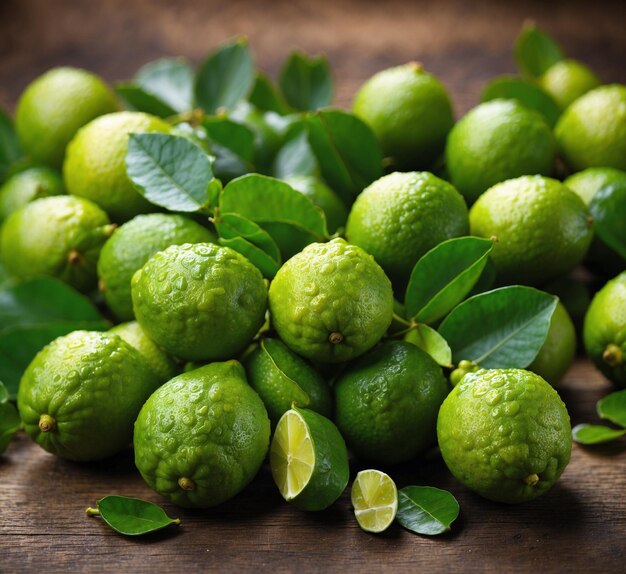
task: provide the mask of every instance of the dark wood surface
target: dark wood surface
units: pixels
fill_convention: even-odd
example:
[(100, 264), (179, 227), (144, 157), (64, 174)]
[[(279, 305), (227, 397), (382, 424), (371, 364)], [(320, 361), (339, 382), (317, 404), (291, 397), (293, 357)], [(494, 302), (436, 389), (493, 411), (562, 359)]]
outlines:
[[(314, 514), (301, 512), (282, 502), (266, 466), (243, 494), (214, 510), (191, 512), (164, 505), (170, 514), (182, 518), (182, 525), (143, 539), (126, 539), (112, 532), (96, 518), (84, 516), (84, 508), (106, 494), (119, 493), (161, 502), (144, 484), (134, 468), (131, 451), (100, 464), (77, 464), (55, 459), (19, 434), (0, 461), (0, 572), (117, 572), (280, 571), (569, 572), (624, 572), (626, 543), (626, 440), (601, 448), (574, 447), (571, 462), (558, 484), (542, 498), (521, 506), (508, 506), (487, 502), (455, 482), (436, 455), (388, 470), (400, 486), (416, 484), (432, 485), (451, 490), (461, 503), (461, 514), (451, 533), (432, 539), (412, 535), (395, 525), (382, 536), (363, 534), (353, 517), (347, 492), (330, 510)], [(484, 82), (495, 74), (515, 72), (510, 46), (523, 20), (530, 17), (556, 35), (569, 54), (588, 62), (606, 82), (626, 82), (626, 40), (622, 31), (626, 15), (625, 2), (432, 2), (372, 1), (314, 2), (278, 0), (274, 2), (105, 0), (96, 3), (67, 0), (0, 0), (0, 105), (11, 110), (24, 85), (49, 67), (66, 64), (88, 67), (111, 81), (130, 77), (138, 66), (155, 57), (182, 54), (197, 62), (218, 43), (239, 33), (248, 35), (260, 66), (275, 75), (290, 48), (328, 53), (337, 75), (337, 104), (348, 105), (357, 86), (378, 69), (417, 59), (449, 85), (459, 115), (476, 104)], [(585, 360), (578, 360), (559, 390), (569, 409), (573, 423), (597, 421), (594, 403), (612, 388)]]

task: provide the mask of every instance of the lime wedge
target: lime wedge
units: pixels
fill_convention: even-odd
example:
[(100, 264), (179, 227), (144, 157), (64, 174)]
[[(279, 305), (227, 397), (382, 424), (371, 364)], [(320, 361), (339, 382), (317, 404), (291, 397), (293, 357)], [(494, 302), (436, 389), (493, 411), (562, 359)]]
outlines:
[(351, 492), (351, 500), (357, 521), (360, 527), (367, 532), (378, 533), (387, 529), (395, 519), (398, 505), (398, 495), (395, 483), (386, 473), (369, 468), (358, 473), (353, 484)]

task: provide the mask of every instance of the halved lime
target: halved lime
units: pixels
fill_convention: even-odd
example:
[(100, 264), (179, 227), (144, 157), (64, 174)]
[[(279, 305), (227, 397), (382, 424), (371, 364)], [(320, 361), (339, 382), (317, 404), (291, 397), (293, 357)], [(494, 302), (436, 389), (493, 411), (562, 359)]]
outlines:
[(294, 407), (286, 412), (278, 421), (270, 449), (270, 462), (273, 478), (283, 498), (302, 510), (322, 510), (331, 505), (344, 491), (349, 479), (349, 466), (346, 445), (336, 426), (327, 418), (313, 411)]
[(395, 483), (386, 473), (373, 469), (369, 469), (358, 472), (351, 490), (351, 501), (354, 508), (355, 516), (360, 527), (367, 532), (378, 533), (382, 532), (388, 528), (394, 520), (397, 512), (398, 502), (398, 495)]

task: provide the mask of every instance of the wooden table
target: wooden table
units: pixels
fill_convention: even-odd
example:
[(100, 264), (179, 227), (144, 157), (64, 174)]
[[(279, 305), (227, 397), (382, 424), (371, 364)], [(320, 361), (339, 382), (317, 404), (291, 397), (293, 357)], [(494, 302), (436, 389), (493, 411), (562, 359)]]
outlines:
[[(487, 502), (455, 482), (438, 456), (388, 470), (400, 485), (433, 485), (450, 490), (460, 501), (461, 514), (450, 533), (436, 538), (416, 537), (396, 525), (379, 537), (361, 532), (353, 517), (347, 492), (330, 510), (314, 514), (301, 512), (282, 502), (266, 466), (243, 494), (215, 510), (192, 512), (165, 505), (167, 512), (182, 519), (182, 525), (143, 539), (122, 538), (83, 510), (104, 495), (116, 493), (160, 501), (135, 472), (131, 451), (99, 464), (76, 464), (55, 459), (19, 434), (0, 461), (0, 572), (108, 572), (289, 571), (558, 572), (624, 572), (626, 541), (626, 440), (601, 448), (574, 447), (571, 462), (559, 483), (544, 497), (522, 506), (508, 506)], [(112, 0), (90, 3), (68, 0), (3, 0), (0, 4), (0, 105), (11, 110), (21, 90), (34, 76), (52, 66), (66, 64), (85, 66), (111, 80), (127, 78), (143, 63), (159, 56), (182, 54), (197, 62), (216, 44), (236, 34), (248, 34), (259, 64), (274, 75), (291, 47), (328, 54), (336, 72), (338, 105), (348, 105), (357, 86), (374, 71), (410, 60), (420, 60), (449, 86), (459, 115), (477, 103), (484, 82), (494, 75), (515, 71), (510, 47), (523, 19), (532, 18), (556, 35), (570, 55), (586, 60), (606, 82), (626, 82), (624, 22), (626, 18), (625, 2), (443, 2), (363, 1), (315, 2), (276, 0), (272, 3), (226, 1), (163, 2)], [(613, 388), (584, 360), (579, 360), (567, 376), (560, 391), (569, 408), (573, 424), (596, 421), (595, 402)]]

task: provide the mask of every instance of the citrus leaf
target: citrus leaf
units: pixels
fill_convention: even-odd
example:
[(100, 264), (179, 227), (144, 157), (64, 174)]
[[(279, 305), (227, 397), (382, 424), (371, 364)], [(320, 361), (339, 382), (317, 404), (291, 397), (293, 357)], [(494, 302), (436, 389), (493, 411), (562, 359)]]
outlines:
[(369, 184), (383, 175), (382, 166), (382, 153), (377, 139), (369, 126), (352, 114), (339, 110), (326, 110), (316, 112), (307, 116), (307, 122), (311, 147), (318, 161), (323, 177), (329, 185), (346, 203), (351, 204), (356, 196)]
[(427, 325), (422, 323), (418, 323), (405, 335), (404, 340), (415, 345), (430, 355), (440, 366), (451, 367), (452, 363), (451, 349), (446, 341), (438, 332)]
[(474, 237), (461, 237), (448, 240), (436, 246), (423, 256), (414, 266), (405, 296), (406, 313), (408, 318), (424, 323), (432, 323), (441, 318), (465, 298), (481, 276), (494, 242), (490, 240)]
[(315, 110), (330, 105), (333, 95), (333, 83), (331, 69), (327, 58), (323, 56), (315, 57), (310, 57), (300, 51), (294, 51), (288, 57), (280, 73), (279, 84), (286, 101), (293, 108), (300, 111)]
[(596, 406), (597, 412), (600, 418), (604, 419), (626, 428), (626, 390), (622, 390), (610, 394), (599, 400)]
[(515, 99), (525, 106), (540, 113), (547, 121), (551, 128), (554, 127), (561, 113), (559, 106), (550, 95), (537, 85), (518, 77), (505, 75), (496, 78), (489, 82), (483, 91), (481, 98), (482, 103), (498, 98)]
[(469, 291), (468, 297), (472, 296), (491, 290), (495, 282), (497, 273), (494, 265), (491, 259), (488, 258), (482, 273), (472, 289)]
[(190, 111), (193, 107), (193, 90), (194, 72), (191, 66), (183, 58), (163, 58), (144, 65), (137, 73), (135, 77), (135, 83), (147, 93), (157, 98), (176, 112)]
[(497, 289), (471, 297), (456, 307), (444, 320), (438, 330), (451, 347), (453, 361), (456, 365), (462, 360), (470, 360), (485, 368), (526, 368), (534, 359), (546, 339), (552, 315), (557, 303), (557, 297), (529, 287), (515, 285)]
[(396, 519), (403, 527), (417, 534), (430, 535), (437, 535), (450, 530), (451, 525), (459, 515), (459, 505), (454, 496), (447, 491), (432, 487), (418, 486), (408, 486), (398, 490), (398, 507)]
[(15, 132), (11, 118), (0, 108), (0, 184), (5, 179), (9, 171), (10, 165), (22, 157), (17, 136)]
[(247, 96), (253, 86), (254, 78), (254, 67), (252, 57), (246, 40), (241, 38), (222, 46), (202, 63), (198, 69), (194, 88), (195, 102), (209, 114), (215, 114), (221, 109), (232, 109), (239, 102)]
[(293, 176), (310, 175), (316, 175), (319, 171), (319, 167), (316, 159), (308, 140), (308, 134), (304, 128), (300, 128), (283, 146), (278, 152), (274, 161), (273, 174), (280, 179), (286, 179)]
[(116, 92), (132, 110), (148, 113), (162, 118), (166, 118), (175, 114), (175, 111), (169, 106), (153, 95), (147, 92), (140, 87), (132, 83), (124, 83), (116, 84), (115, 89)]
[(613, 429), (602, 425), (582, 424), (578, 424), (572, 430), (572, 434), (573, 440), (581, 444), (586, 445), (602, 444), (603, 443), (610, 442), (626, 434), (626, 429)]
[(519, 69), (524, 76), (533, 79), (538, 78), (544, 74), (552, 65), (564, 58), (564, 55), (559, 45), (546, 33), (538, 29), (533, 22), (525, 24), (515, 43), (514, 50), (516, 62)]
[(280, 250), (270, 235), (254, 222), (236, 213), (223, 213), (214, 222), (219, 236), (225, 239), (232, 239), (238, 237), (242, 237), (266, 253), (280, 265)]
[(21, 427), (21, 421), (18, 413), (14, 405), (9, 402), (9, 392), (0, 380), (0, 456), (4, 453), (13, 436)]
[(238, 252), (244, 256), (254, 265), (259, 269), (265, 278), (272, 280), (280, 268), (280, 264), (264, 251), (243, 237), (235, 237), (227, 239), (221, 237), (218, 239), (219, 244), (230, 248)]
[(254, 153), (254, 133), (246, 126), (222, 116), (213, 116), (206, 119), (202, 124), (211, 140), (230, 150), (245, 162), (252, 162)]
[(214, 180), (210, 157), (197, 145), (183, 137), (158, 133), (130, 134), (126, 163), (128, 175), (141, 194), (154, 204), (173, 211), (188, 212), (196, 212), (213, 207), (210, 186)]
[(104, 521), (114, 530), (119, 533), (130, 536), (142, 535), (162, 529), (172, 524), (180, 524), (180, 519), (171, 519), (162, 508), (151, 502), (135, 498), (120, 496), (106, 496), (97, 502), (97, 512), (92, 509), (87, 509), (87, 513), (91, 515), (99, 514)]
[(595, 232), (606, 244), (626, 260), (626, 184), (609, 184), (599, 188), (594, 195), (589, 205), (589, 209), (593, 218)]
[(289, 111), (288, 107), (268, 76), (262, 72), (258, 71), (255, 78), (255, 82), (248, 100), (252, 104), (259, 109), (265, 111), (271, 111), (283, 115), (287, 114)]

